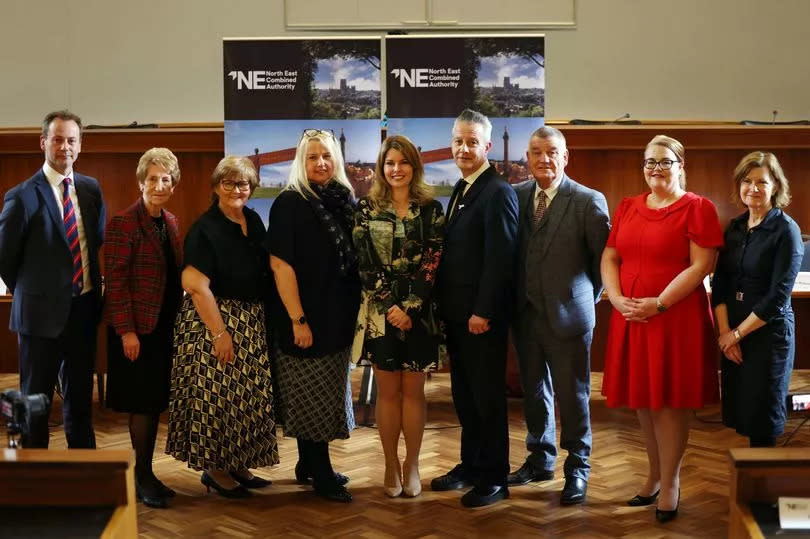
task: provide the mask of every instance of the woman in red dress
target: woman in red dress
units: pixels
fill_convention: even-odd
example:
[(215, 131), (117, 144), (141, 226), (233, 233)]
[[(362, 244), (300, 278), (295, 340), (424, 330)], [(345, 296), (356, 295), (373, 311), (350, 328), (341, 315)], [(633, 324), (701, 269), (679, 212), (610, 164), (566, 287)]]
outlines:
[(643, 163), (644, 177), (651, 191), (622, 201), (613, 219), (613, 226), (601, 262), (602, 277), (613, 309), (607, 343), (602, 393), (607, 397), (607, 406), (636, 408), (645, 442), (649, 466), (647, 480), (635, 497), (627, 502), (632, 506), (649, 505), (657, 500), (656, 519), (662, 522), (672, 520), (677, 514), (680, 498), (680, 468), (689, 433), (689, 419), (692, 410), (718, 401), (717, 356), (711, 312), (702, 280), (712, 271), (718, 249), (724, 242), (715, 206), (707, 199), (685, 190), (684, 149), (679, 141), (659, 134), (646, 146)]

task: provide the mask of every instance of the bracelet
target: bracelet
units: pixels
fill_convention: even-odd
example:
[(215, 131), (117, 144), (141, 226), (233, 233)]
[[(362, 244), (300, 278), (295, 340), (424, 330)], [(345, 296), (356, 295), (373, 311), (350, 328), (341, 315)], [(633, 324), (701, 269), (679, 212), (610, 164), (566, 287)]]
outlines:
[(740, 335), (739, 329), (734, 329), (733, 332), (734, 337), (736, 338), (737, 342), (740, 342), (742, 338), (741, 333)]
[(225, 334), (227, 330), (227, 327), (223, 327), (223, 329), (219, 332), (216, 334), (212, 336), (212, 342), (216, 341), (217, 340)]

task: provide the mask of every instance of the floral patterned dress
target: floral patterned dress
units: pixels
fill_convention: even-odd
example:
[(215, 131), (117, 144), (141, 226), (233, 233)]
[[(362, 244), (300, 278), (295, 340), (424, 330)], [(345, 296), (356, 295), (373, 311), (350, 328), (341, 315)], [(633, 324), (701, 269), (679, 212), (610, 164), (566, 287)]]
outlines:
[[(377, 368), (388, 371), (403, 370), (421, 372), (436, 371), (443, 361), (442, 332), (433, 295), (433, 287), (441, 255), (445, 220), (441, 204), (434, 200), (420, 206), (412, 201), (404, 218), (398, 218), (392, 209), (375, 209), (368, 199), (361, 199), (356, 208), (353, 238), (358, 256), (360, 277), (363, 285), (362, 297), (353, 347), (353, 360), (371, 361)], [(386, 313), (393, 305), (397, 305), (411, 317), (413, 327), (408, 331), (399, 330), (387, 322)]]

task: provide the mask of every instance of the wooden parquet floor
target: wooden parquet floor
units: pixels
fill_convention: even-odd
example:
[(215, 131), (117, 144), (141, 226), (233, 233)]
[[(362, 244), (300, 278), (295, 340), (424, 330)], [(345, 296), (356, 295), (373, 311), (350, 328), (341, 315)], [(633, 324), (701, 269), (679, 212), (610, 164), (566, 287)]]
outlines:
[[(646, 472), (646, 461), (635, 415), (631, 411), (607, 409), (599, 393), (601, 374), (593, 374), (592, 416), (594, 449), (587, 504), (560, 508), (558, 498), (562, 483), (562, 457), (558, 461), (555, 480), (512, 489), (509, 501), (470, 511), (459, 504), (460, 492), (430, 492), (429, 480), (457, 464), (460, 435), (449, 391), (449, 375), (439, 373), (427, 382), (428, 422), (421, 459), (421, 470), (425, 489), (420, 497), (387, 499), (382, 490), (383, 455), (375, 428), (359, 427), (349, 440), (333, 443), (331, 456), (336, 469), (352, 477), (349, 486), (355, 501), (348, 505), (325, 502), (314, 496), (308, 487), (295, 484), (293, 470), (297, 456), (294, 438), (280, 438), (281, 465), (258, 473), (273, 480), (273, 485), (247, 500), (227, 500), (213, 493), (207, 495), (199, 480), (199, 473), (156, 451), (155, 472), (179, 493), (167, 511), (138, 506), (139, 530), (142, 538), (356, 537), (361, 538), (426, 537), (466, 538), (471, 537), (610, 537), (639, 538), (726, 537), (728, 503), (728, 448), (746, 446), (746, 440), (720, 425), (718, 407), (704, 409), (695, 416), (682, 473), (682, 501), (678, 519), (662, 526), (654, 521), (654, 507), (630, 508), (623, 503), (635, 494)], [(98, 408), (95, 418), (98, 447), (105, 449), (130, 448), (125, 415)], [(517, 467), (525, 460), (524, 429), (521, 401), (512, 399), (509, 404), (512, 466)], [(810, 371), (796, 371), (792, 379), (791, 390), (810, 392)], [(803, 426), (789, 445), (810, 448), (810, 426)], [(65, 448), (61, 427), (52, 428), (51, 448)], [(0, 375), (0, 388), (16, 387), (17, 375)], [(161, 425), (157, 451), (165, 445), (166, 425)], [(788, 433), (800, 422), (795, 418), (788, 423)], [(356, 388), (360, 378), (357, 370), (352, 377)]]

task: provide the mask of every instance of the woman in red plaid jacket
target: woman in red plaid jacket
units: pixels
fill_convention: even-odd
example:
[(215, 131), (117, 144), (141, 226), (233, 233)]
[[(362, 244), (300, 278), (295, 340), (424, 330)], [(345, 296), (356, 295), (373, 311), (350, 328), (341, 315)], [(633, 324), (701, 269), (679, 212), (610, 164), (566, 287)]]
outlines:
[(136, 454), (135, 481), (137, 497), (150, 507), (167, 508), (167, 499), (176, 493), (155, 477), (152, 470), (152, 461), (160, 414), (168, 408), (174, 320), (182, 295), (180, 276), (182, 249), (176, 217), (164, 209), (180, 179), (177, 157), (166, 148), (152, 148), (140, 158), (136, 173), (141, 196), (133, 205), (113, 217), (107, 228), (105, 247), (106, 285), (106, 320), (108, 324), (108, 369), (107, 406), (117, 411), (129, 413), (129, 427), (132, 444)]

